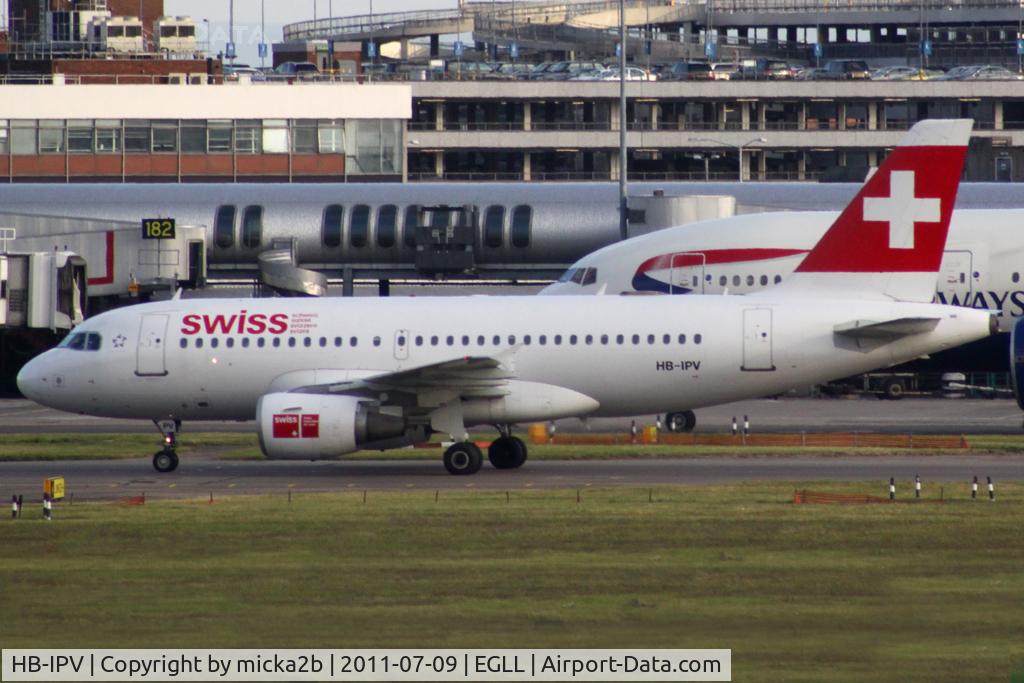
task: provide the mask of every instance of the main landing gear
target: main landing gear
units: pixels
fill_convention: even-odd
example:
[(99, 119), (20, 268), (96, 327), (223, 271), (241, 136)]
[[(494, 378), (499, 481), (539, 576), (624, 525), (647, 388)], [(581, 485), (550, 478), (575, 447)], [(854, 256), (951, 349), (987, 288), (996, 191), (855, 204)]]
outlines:
[[(492, 442), (488, 450), (488, 459), (495, 468), (504, 470), (520, 468), (527, 461), (528, 453), (526, 444), (517, 437), (511, 436), (510, 427), (499, 427), (500, 436)], [(483, 460), (481, 449), (473, 442), (460, 442), (452, 445), (444, 453), (444, 466), (451, 475), (468, 475), (476, 473), (481, 468)]]
[(665, 423), (669, 432), (690, 432), (696, 427), (696, 417), (693, 411), (684, 411), (680, 412), (666, 414)]
[(181, 421), (177, 419), (153, 420), (163, 437), (163, 449), (155, 453), (153, 457), (153, 467), (160, 473), (172, 472), (178, 467), (179, 459), (176, 450), (177, 441), (175, 436), (181, 427)]

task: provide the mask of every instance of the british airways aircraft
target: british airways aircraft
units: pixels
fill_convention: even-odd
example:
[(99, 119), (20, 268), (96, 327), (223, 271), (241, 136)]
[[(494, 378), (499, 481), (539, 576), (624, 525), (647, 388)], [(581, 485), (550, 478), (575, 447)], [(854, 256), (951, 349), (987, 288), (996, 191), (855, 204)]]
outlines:
[(970, 120), (942, 120), (917, 123), (790, 276), (777, 286), (749, 296), (628, 298), (620, 297), (450, 297), (446, 298), (175, 300), (114, 310), (84, 321), (61, 345), (28, 363), (17, 378), (24, 395), (53, 408), (101, 416), (153, 420), (164, 433), (166, 447), (152, 458), (158, 472), (176, 469), (175, 434), (183, 420), (256, 420), (262, 450), (268, 458), (313, 460), (338, 457), (359, 449), (386, 449), (417, 443), (433, 432), (451, 435), (457, 442), (444, 452), (444, 465), (451, 474), (472, 474), (482, 466), (482, 453), (465, 432), (472, 425), (495, 425), (500, 435), (490, 446), (487, 457), (498, 470), (520, 467), (528, 457), (525, 444), (510, 433), (513, 424), (573, 416), (619, 416), (684, 410), (765, 395), (883, 367), (988, 336), (996, 323), (990, 312), (931, 303), (970, 134)]

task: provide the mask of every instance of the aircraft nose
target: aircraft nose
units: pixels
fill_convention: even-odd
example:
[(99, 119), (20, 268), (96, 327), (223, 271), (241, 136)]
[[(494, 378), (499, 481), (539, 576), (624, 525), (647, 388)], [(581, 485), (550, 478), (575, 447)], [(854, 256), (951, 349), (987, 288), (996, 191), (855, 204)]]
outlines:
[(29, 399), (37, 402), (41, 402), (42, 392), (44, 384), (41, 358), (38, 357), (29, 361), (19, 372), (16, 379), (17, 386), (22, 395)]

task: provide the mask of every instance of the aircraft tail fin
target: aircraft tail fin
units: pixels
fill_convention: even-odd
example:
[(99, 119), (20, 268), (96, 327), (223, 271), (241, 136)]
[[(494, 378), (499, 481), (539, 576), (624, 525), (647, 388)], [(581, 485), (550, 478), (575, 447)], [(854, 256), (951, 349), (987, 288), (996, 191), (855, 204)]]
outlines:
[(880, 167), (868, 180), (797, 269), (780, 287), (835, 295), (840, 291), (860, 297), (890, 298), (901, 301), (932, 302), (973, 122), (969, 119), (921, 121), (912, 127)]

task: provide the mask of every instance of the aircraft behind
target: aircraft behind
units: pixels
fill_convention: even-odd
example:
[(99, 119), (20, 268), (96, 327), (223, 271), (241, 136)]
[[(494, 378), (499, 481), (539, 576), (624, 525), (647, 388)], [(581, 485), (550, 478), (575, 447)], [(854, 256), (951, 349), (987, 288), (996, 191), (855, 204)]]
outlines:
[(360, 449), (387, 449), (416, 443), (437, 432), (457, 441), (443, 455), (450, 474), (475, 474), (483, 456), (466, 432), (470, 425), (494, 425), (500, 432), (487, 454), (496, 469), (519, 468), (527, 459), (526, 445), (511, 433), (514, 424), (567, 417), (624, 416), (648, 413), (691, 414), (694, 408), (761, 396), (887, 366), (989, 336), (996, 321), (988, 312), (930, 303), (947, 235), (972, 122), (947, 120), (918, 122), (783, 285), (743, 297), (471, 297), (355, 299), (178, 299), (114, 310), (87, 320), (59, 346), (26, 364), (17, 380), (25, 396), (50, 407), (93, 415), (154, 420), (164, 434), (166, 446), (152, 458), (159, 472), (176, 469), (175, 435), (183, 420), (256, 420), (261, 446), (267, 458), (315, 460), (338, 457)]

